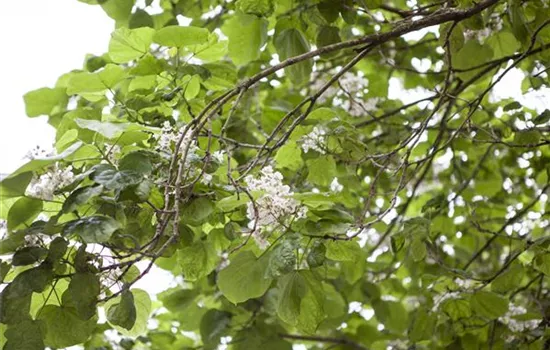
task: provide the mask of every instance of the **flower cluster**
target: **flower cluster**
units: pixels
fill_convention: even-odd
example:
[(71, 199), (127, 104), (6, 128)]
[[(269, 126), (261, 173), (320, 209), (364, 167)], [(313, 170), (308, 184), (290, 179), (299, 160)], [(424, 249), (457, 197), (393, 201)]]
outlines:
[(323, 129), (318, 127), (314, 127), (312, 131), (308, 134), (302, 137), (301, 141), (302, 143), (302, 148), (305, 153), (308, 153), (310, 149), (316, 151), (321, 154), (325, 154), (326, 152), (322, 147), (326, 142), (326, 131)]
[(45, 158), (50, 157), (55, 155), (55, 152), (52, 150), (48, 150), (44, 149), (37, 145), (37, 146), (26, 153), (25, 158), (32, 160), (34, 159), (41, 158)]
[(447, 300), (452, 299), (458, 299), (460, 294), (459, 292), (450, 292), (443, 294), (436, 297), (434, 301), (434, 305), (432, 309), (433, 312), (437, 311), (442, 303)]
[(522, 320), (518, 320), (513, 317), (515, 316), (522, 315), (527, 313), (527, 311), (524, 307), (513, 305), (515, 304), (510, 303), (508, 312), (503, 316), (499, 318), (499, 321), (506, 325), (511, 331), (516, 332), (522, 332), (526, 330), (531, 330), (537, 328), (541, 321), (540, 319)]
[(7, 221), (5, 220), (0, 219), (0, 239), (2, 239), (7, 236), (7, 231), (8, 233), (7, 226)]
[(198, 148), (193, 138), (193, 128), (186, 129), (186, 126), (181, 127), (177, 132), (171, 125), (169, 121), (165, 121), (161, 130), (161, 134), (154, 136), (157, 140), (157, 150), (168, 153), (172, 153), (172, 147), (176, 145), (178, 141), (185, 131), (185, 135), (180, 146), (180, 150), (184, 153), (188, 146), (189, 147), (186, 158), (186, 164), (190, 164), (189, 163), (191, 159), (195, 158)]
[(381, 99), (377, 97), (373, 97), (368, 99), (364, 101), (354, 100), (345, 100), (341, 102), (341, 107), (348, 112), (351, 116), (356, 117), (361, 117), (367, 113), (372, 112), (376, 110), (377, 106)]
[(340, 184), (337, 177), (335, 177), (332, 181), (330, 185), (330, 190), (335, 193), (338, 193), (342, 191), (344, 187), (342, 186), (344, 185)]
[(53, 167), (49, 168), (46, 173), (38, 177), (33, 178), (28, 187), (26, 192), (29, 196), (46, 200), (52, 200), (57, 190), (66, 186), (73, 182), (75, 177), (72, 171), (72, 165), (62, 169), (57, 162)]
[(300, 217), (304, 216), (306, 211), (306, 207), (301, 207), (299, 202), (292, 197), (293, 193), (288, 185), (284, 185), (282, 181), (283, 177), (281, 173), (274, 171), (271, 166), (266, 166), (261, 171), (260, 177), (256, 178), (250, 175), (245, 178), (247, 186), (250, 191), (261, 191), (265, 193), (255, 201), (257, 212), (255, 211), (253, 203), (248, 203), (247, 216), (250, 220), (249, 227), (251, 228), (255, 227), (262, 228), (277, 225), (289, 215), (296, 214)]

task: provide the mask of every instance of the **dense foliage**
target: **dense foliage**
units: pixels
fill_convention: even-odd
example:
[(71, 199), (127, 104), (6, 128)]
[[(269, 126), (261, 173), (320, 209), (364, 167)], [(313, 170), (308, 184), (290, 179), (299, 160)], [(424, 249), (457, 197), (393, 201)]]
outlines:
[[(507, 73), (521, 71), (523, 93), (547, 87), (550, 58), (550, 8), (548, 1), (302, 0), (163, 0), (159, 2), (124, 0), (80, 0), (103, 9), (116, 23), (107, 54), (86, 57), (84, 67), (62, 75), (54, 87), (39, 88), (24, 95), (28, 117), (48, 115), (50, 124), (57, 129), (54, 151), (34, 149), (28, 162), (0, 183), (2, 231), (0, 245), (0, 342), (4, 350), (58, 348), (80, 344), (89, 349), (290, 349), (299, 343), (302, 349), (548, 349), (550, 320), (549, 145), (550, 110), (533, 111), (514, 99), (499, 100), (491, 92)], [(155, 265), (174, 274), (178, 285), (155, 296), (133, 286)], [(409, 90), (394, 97), (395, 82)]]

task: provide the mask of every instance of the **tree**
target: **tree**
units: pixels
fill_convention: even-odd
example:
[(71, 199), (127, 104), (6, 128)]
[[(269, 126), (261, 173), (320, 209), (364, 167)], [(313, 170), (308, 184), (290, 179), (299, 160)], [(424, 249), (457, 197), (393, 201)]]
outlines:
[[(231, 349), (291, 349), (294, 344), (303, 344), (309, 349), (516, 349), (548, 348), (550, 252), (548, 207), (550, 150), (550, 110), (539, 113), (516, 100), (492, 98), (491, 91), (511, 70), (523, 72), (522, 92), (546, 88), (550, 58), (550, 8), (547, 1), (440, 1), (312, 0), (160, 1), (160, 10), (151, 15), (151, 0), (137, 6), (133, 0), (80, 0), (102, 8), (117, 22), (106, 55), (86, 57), (84, 68), (63, 74), (54, 86), (31, 91), (24, 96), (27, 116), (49, 115), (49, 123), (57, 130), (54, 153), (36, 150), (32, 159), (0, 182), (2, 233), (0, 244), (0, 344), (6, 349), (62, 348), (79, 344), (91, 349), (216, 349), (221, 344)], [(158, 295), (158, 301), (133, 285), (155, 265), (183, 278), (183, 283)], [(421, 92), (389, 98), (391, 80)], [(180, 14), (190, 19), (190, 25), (179, 25)], [(159, 325), (149, 330), (146, 323), (152, 319)], [(100, 319), (97, 309), (103, 309), (107, 320)], [(423, 35), (411, 40), (410, 32)]]

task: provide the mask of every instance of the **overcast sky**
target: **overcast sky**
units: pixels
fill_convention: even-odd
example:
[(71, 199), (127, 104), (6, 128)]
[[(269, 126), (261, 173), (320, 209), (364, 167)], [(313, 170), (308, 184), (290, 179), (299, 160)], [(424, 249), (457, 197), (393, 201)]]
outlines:
[(24, 1), (10, 1), (3, 4), (0, 14), (0, 33), (2, 33), (2, 53), (0, 57), (0, 68), (2, 72), (2, 83), (0, 87), (0, 148), (1, 152), (0, 173), (8, 173), (14, 170), (24, 162), (23, 156), (36, 145), (51, 148), (55, 130), (46, 124), (46, 117), (26, 118), (22, 95), (26, 92), (43, 87), (53, 87), (58, 77), (65, 72), (82, 67), (86, 53), (101, 54), (106, 52), (109, 39), (115, 23), (97, 6), (91, 6), (75, 0), (26, 0)]

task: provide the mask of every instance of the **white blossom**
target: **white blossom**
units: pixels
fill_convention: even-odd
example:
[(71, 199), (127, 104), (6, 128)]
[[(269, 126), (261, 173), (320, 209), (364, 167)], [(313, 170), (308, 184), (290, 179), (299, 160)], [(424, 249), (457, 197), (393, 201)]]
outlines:
[(459, 278), (457, 278), (453, 281), (462, 289), (469, 289), (473, 286), (474, 282), (474, 281), (470, 279), (466, 279), (466, 280)]
[(340, 77), (339, 82), (340, 86), (348, 93), (352, 95), (361, 94), (368, 84), (368, 79), (361, 75), (357, 75), (350, 72), (346, 72)]
[(450, 292), (440, 295), (436, 296), (435, 300), (434, 301), (434, 305), (432, 309), (433, 312), (437, 311), (441, 304), (445, 301), (451, 299), (455, 299), (459, 298), (460, 293), (458, 292)]
[(180, 146), (180, 151), (183, 155), (188, 147), (185, 162), (187, 166), (196, 156), (198, 148), (194, 139), (193, 138), (193, 128), (189, 128), (185, 125), (176, 131), (167, 120), (165, 121), (160, 134), (155, 136), (157, 140), (157, 149), (168, 153), (172, 153), (172, 147), (176, 145), (178, 141), (185, 131), (185, 135)]
[(110, 162), (114, 164), (118, 161), (117, 160), (120, 156), (121, 150), (122, 150), (120, 146), (118, 145), (106, 145), (106, 151), (108, 152), (107, 156)]
[(343, 185), (338, 182), (338, 178), (336, 177), (335, 176), (330, 185), (330, 190), (333, 192), (338, 193), (342, 191), (344, 187), (343, 186)]
[(7, 227), (7, 221), (5, 220), (0, 219), (0, 239), (2, 239), (6, 237), (8, 232)]
[(26, 153), (25, 158), (32, 160), (38, 158), (43, 158), (50, 157), (55, 155), (55, 151), (53, 150), (47, 150), (37, 145), (37, 146), (32, 149)]
[(499, 317), (499, 321), (506, 325), (511, 331), (516, 332), (522, 332), (526, 330), (532, 330), (538, 327), (538, 326), (541, 321), (540, 319), (522, 320), (518, 320), (513, 317), (515, 316), (522, 315), (527, 313), (527, 310), (523, 307), (514, 305), (514, 304), (510, 302), (508, 311), (503, 317)]
[(368, 99), (364, 101), (361, 101), (357, 99), (353, 100), (344, 100), (341, 105), (343, 109), (347, 111), (351, 116), (355, 117), (359, 117), (363, 116), (367, 113), (376, 111), (377, 105), (381, 99), (376, 97)]
[(212, 158), (218, 163), (223, 163), (225, 158), (224, 153), (224, 152), (220, 150), (221, 151), (216, 151), (212, 153)]
[(310, 149), (316, 151), (321, 154), (326, 154), (325, 150), (321, 146), (326, 143), (326, 131), (323, 129), (316, 126), (310, 133), (306, 135), (301, 138), (303, 152), (308, 153)]
[(72, 171), (72, 165), (62, 169), (58, 164), (52, 167), (44, 174), (38, 177), (33, 178), (28, 187), (26, 192), (28, 196), (39, 198), (46, 200), (52, 200), (54, 197), (55, 191), (68, 185), (74, 181), (74, 175)]
[[(265, 193), (255, 201), (257, 212), (256, 213), (252, 202), (248, 204), (247, 215), (250, 221), (249, 228), (253, 228), (260, 229), (269, 226), (277, 225), (288, 216), (292, 214), (296, 214), (300, 217), (305, 215), (305, 207), (301, 207), (299, 202), (292, 197), (293, 193), (288, 185), (284, 185), (282, 181), (283, 177), (281, 173), (274, 171), (271, 166), (266, 166), (261, 170), (261, 174), (258, 179), (250, 175), (245, 178), (246, 185), (250, 191), (261, 191)], [(255, 232), (253, 235), (257, 241), (261, 236), (260, 232)]]
[(204, 185), (209, 185), (212, 181), (213, 178), (212, 175), (205, 173), (204, 172), (201, 179), (201, 183), (206, 184)]
[[(317, 101), (322, 104), (328, 101), (337, 94), (339, 90), (337, 86), (334, 85), (336, 84), (332, 84), (318, 97)], [(320, 90), (326, 83), (328, 82), (323, 79), (319, 77), (317, 73), (314, 73), (313, 80), (313, 82), (311, 86), (311, 89), (314, 93)]]

